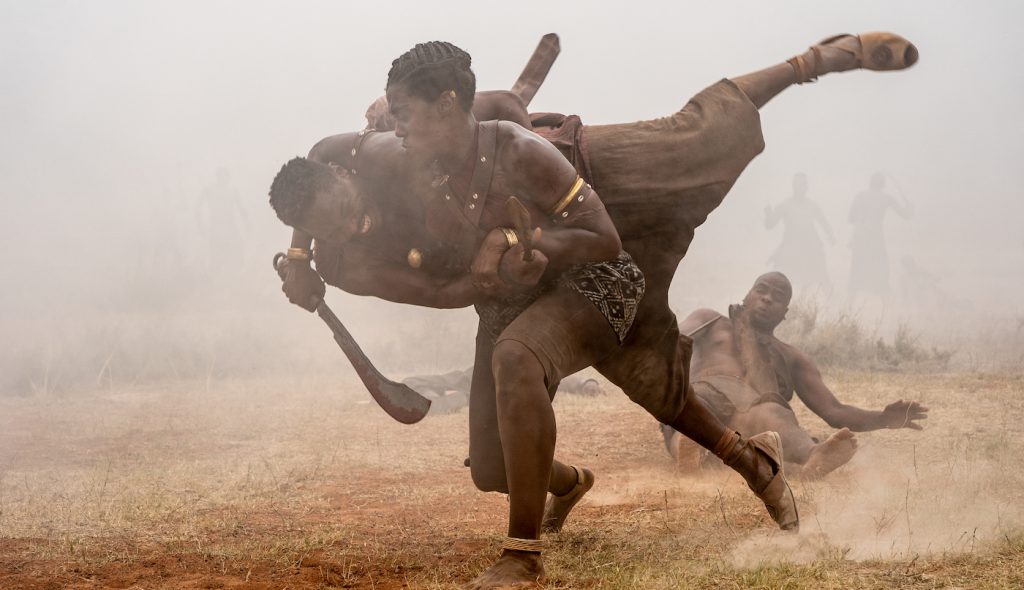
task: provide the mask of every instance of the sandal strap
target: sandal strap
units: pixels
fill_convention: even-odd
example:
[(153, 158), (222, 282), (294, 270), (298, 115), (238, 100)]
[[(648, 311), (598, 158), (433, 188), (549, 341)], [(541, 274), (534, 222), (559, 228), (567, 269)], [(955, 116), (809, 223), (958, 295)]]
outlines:
[(737, 461), (741, 455), (742, 451), (745, 446), (742, 442), (742, 437), (738, 432), (731, 430), (727, 430), (716, 444), (713, 453), (723, 461), (727, 465), (731, 465)]
[(813, 58), (813, 64), (803, 55), (795, 56), (786, 61), (793, 67), (796, 77), (796, 84), (803, 84), (817, 81), (819, 66), (821, 63), (820, 47), (817, 45), (809, 47)]
[(567, 498), (577, 493), (580, 488), (584, 483), (584, 479), (585, 477), (582, 469), (574, 465), (568, 465), (575, 471), (576, 477), (576, 482), (570, 490), (564, 494), (560, 495), (552, 494), (554, 496), (560, 498)]
[[(797, 78), (796, 83), (803, 84), (816, 81), (820, 73), (820, 66), (822, 62), (821, 53), (821, 46), (832, 46), (832, 43), (842, 38), (856, 36), (848, 34), (839, 34), (822, 40), (809, 48), (813, 57), (813, 63), (803, 54), (795, 56), (787, 61), (794, 69)], [(856, 52), (846, 48), (833, 46), (833, 48), (849, 54), (855, 58), (857, 68), (862, 67), (863, 57)]]
[(576, 477), (577, 481), (575, 487), (574, 485), (573, 492), (584, 483), (584, 475), (582, 469), (574, 465), (570, 465), (576, 473)]

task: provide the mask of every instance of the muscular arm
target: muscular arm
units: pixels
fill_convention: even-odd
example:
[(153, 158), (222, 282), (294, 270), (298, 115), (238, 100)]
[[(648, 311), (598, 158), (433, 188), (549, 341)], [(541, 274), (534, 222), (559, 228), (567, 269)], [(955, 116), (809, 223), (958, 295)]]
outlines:
[(888, 405), (884, 411), (865, 410), (840, 402), (822, 380), (819, 370), (807, 356), (791, 347), (787, 347), (792, 359), (791, 364), (797, 394), (807, 407), (834, 428), (846, 427), (853, 431), (861, 432), (887, 428), (895, 428), (906, 427), (920, 430), (921, 426), (913, 421), (926, 417), (927, 409), (914, 402), (905, 402), (901, 400)]
[(415, 269), (385, 261), (376, 260), (357, 252), (336, 252), (317, 254), (317, 268), (322, 272), (326, 282), (352, 294), (363, 296), (373, 296), (389, 301), (440, 309), (452, 309), (464, 307), (474, 304), (481, 298), (479, 292), (472, 286), (470, 274), (449, 278), (437, 278)]
[[(582, 189), (583, 201), (574, 198), (565, 210), (566, 216), (556, 215), (557, 222), (543, 226), (543, 233), (534, 246), (549, 258), (549, 269), (560, 270), (579, 263), (596, 262), (613, 259), (622, 251), (621, 242), (617, 231), (597, 193), (584, 185)], [(536, 135), (517, 127), (502, 125), (503, 131), (511, 135), (503, 145), (499, 160), (502, 170), (518, 172), (514, 176), (506, 174), (512, 194), (528, 199), (542, 211), (550, 211), (557, 207), (573, 186), (577, 178), (577, 171), (550, 143)]]

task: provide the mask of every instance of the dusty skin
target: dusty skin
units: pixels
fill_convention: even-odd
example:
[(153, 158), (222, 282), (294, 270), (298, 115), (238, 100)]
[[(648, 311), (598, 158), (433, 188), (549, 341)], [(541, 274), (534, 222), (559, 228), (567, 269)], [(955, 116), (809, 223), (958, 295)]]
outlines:
[[(353, 376), (343, 385), (326, 375), (321, 381), (267, 380), (172, 383), (68, 393), (67, 397), (0, 398), (0, 589), (181, 588), (278, 589), (282, 588), (457, 589), (494, 561), (507, 508), (503, 495), (476, 492), (463, 462), (467, 438), (466, 413), (428, 418), (414, 427), (398, 425), (370, 404)], [(569, 459), (592, 465), (601, 475), (561, 534), (545, 536), (551, 549), (545, 560), (548, 589), (788, 588), (1009, 588), (1024, 585), (1024, 470), (1024, 379), (1020, 376), (838, 373), (826, 374), (851, 403), (872, 406), (912, 389), (932, 408), (926, 429), (862, 433), (859, 455), (823, 482), (795, 483), (806, 525), (798, 536), (771, 534), (772, 523), (738, 476), (724, 470), (699, 479), (676, 475), (647, 414), (616, 392), (593, 398), (558, 396), (554, 404), (560, 418), (559, 450)], [(824, 423), (798, 406), (799, 421), (815, 435), (828, 431)]]
[(844, 427), (834, 433), (821, 443), (812, 449), (802, 471), (803, 476), (809, 478), (819, 478), (845, 464), (854, 457), (857, 447), (857, 441), (853, 434), (848, 428)]

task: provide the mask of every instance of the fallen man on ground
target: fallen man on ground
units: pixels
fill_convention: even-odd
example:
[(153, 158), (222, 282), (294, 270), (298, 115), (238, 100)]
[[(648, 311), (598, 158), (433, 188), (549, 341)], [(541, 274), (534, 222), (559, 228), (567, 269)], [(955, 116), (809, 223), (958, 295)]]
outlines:
[[(690, 372), (693, 390), (724, 424), (739, 432), (776, 431), (781, 435), (788, 473), (799, 472), (806, 479), (820, 478), (849, 461), (857, 450), (857, 441), (853, 433), (888, 428), (922, 429), (918, 421), (927, 418), (928, 408), (914, 401), (896, 400), (879, 411), (865, 410), (840, 402), (823, 380), (815, 363), (805, 354), (775, 337), (774, 330), (784, 320), (792, 295), (792, 287), (785, 274), (774, 272), (759, 276), (741, 304), (729, 306), (728, 317), (710, 309), (697, 309), (680, 323), (680, 332), (694, 341)], [(691, 441), (666, 425), (661, 425), (666, 445), (681, 470), (686, 471), (717, 462)], [(794, 393), (807, 407), (837, 431), (822, 442), (815, 441), (799, 424), (790, 403)], [(803, 468), (792, 469), (789, 462)]]

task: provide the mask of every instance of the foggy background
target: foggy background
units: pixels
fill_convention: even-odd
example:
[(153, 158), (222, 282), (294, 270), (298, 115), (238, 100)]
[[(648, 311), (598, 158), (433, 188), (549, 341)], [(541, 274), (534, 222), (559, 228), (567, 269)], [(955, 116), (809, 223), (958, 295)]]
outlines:
[[(836, 235), (836, 243), (823, 245), (832, 293), (796, 286), (828, 309), (847, 310), (884, 337), (903, 323), (942, 346), (1020, 347), (1024, 264), (1021, 187), (1024, 86), (1020, 3), (904, 2), (633, 2), (608, 9), (593, 3), (519, 2), (502, 11), (484, 3), (195, 2), (5, 2), (0, 27), (0, 238), (8, 261), (0, 297), (0, 396), (171, 378), (211, 378), (269, 373), (351, 374), (321, 321), (286, 302), (270, 264), (272, 254), (287, 247), (290, 233), (267, 206), (267, 187), (281, 165), (326, 135), (361, 129), (365, 107), (382, 92), (391, 60), (421, 40), (448, 39), (472, 53), (479, 90), (510, 88), (543, 33), (558, 32), (563, 50), (530, 109), (580, 114), (586, 124), (624, 122), (668, 115), (713, 81), (779, 63), (834, 33), (891, 30), (909, 38), (921, 51), (920, 63), (903, 73), (850, 72), (786, 91), (761, 110), (767, 146), (700, 230), (673, 286), (673, 307), (682, 316), (697, 307), (724, 308), (742, 297), (781, 241), (781, 226), (766, 230), (763, 210), (790, 197), (793, 174), (806, 173), (809, 193)], [(471, 363), (474, 312), (421, 310), (331, 291), (327, 299), (381, 369), (397, 375), (460, 368)], [(885, 307), (877, 298), (848, 299), (850, 203), (877, 171), (891, 175), (884, 192), (907, 197), (916, 211), (908, 221), (890, 212), (885, 223), (893, 294)], [(933, 280), (928, 302), (916, 305), (903, 296), (903, 259), (909, 256)]]

